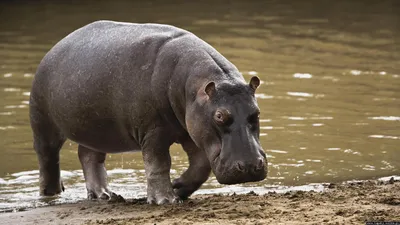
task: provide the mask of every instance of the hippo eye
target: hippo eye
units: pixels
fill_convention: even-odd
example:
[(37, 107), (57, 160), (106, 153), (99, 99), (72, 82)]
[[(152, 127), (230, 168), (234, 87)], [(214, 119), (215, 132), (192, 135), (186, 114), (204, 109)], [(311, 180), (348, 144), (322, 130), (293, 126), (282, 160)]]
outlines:
[(214, 116), (214, 120), (219, 124), (223, 124), (224, 122), (224, 116), (222, 112), (220, 111), (216, 111), (215, 115)]
[(260, 112), (259, 111), (255, 113), (254, 113), (248, 117), (248, 122), (251, 124), (257, 124), (259, 120), (259, 116)]
[(219, 125), (225, 125), (229, 122), (230, 118), (230, 113), (226, 110), (217, 110), (214, 115), (214, 118), (215, 122)]

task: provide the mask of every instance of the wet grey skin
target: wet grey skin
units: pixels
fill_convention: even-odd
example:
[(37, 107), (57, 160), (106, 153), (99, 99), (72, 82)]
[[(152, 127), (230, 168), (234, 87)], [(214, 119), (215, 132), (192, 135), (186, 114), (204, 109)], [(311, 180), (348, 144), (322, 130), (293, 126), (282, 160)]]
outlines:
[[(267, 174), (267, 160), (259, 141), (259, 110), (254, 93), (261, 82), (255, 75), (247, 84), (236, 67), (208, 44), (190, 32), (169, 25), (153, 24), (137, 24), (108, 21), (96, 21), (73, 32), (56, 44), (45, 56), (38, 67), (33, 83), (30, 98), (30, 120), (34, 138), (34, 148), (37, 154), (40, 168), (40, 194), (46, 196), (56, 195), (64, 190), (60, 177), (59, 152), (64, 142), (69, 139), (79, 144), (78, 153), (83, 170), (89, 199), (114, 199), (119, 197), (108, 188), (106, 170), (104, 164), (106, 154), (142, 150), (147, 180), (147, 198), (149, 203), (159, 204), (180, 202), (187, 198), (207, 180), (212, 170), (220, 184), (233, 184), (264, 180)], [(188, 156), (190, 165), (182, 175), (171, 183), (170, 176), (171, 160), (168, 148), (174, 143), (180, 143)]]

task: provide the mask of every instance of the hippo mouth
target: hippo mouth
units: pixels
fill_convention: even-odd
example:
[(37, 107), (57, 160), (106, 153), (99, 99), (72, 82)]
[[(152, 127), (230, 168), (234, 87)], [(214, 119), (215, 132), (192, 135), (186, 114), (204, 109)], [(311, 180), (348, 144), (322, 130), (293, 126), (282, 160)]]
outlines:
[(220, 162), (220, 157), (222, 149), (220, 148), (218, 148), (215, 153), (216, 154), (212, 157), (213, 159), (212, 161), (214, 162), (211, 164), (215, 165), (218, 165), (219, 160)]
[(211, 165), (214, 170), (214, 165), (217, 165), (220, 160), (220, 156), (222, 151), (222, 146), (219, 142), (218, 144), (213, 144), (207, 149), (209, 149), (208, 154), (207, 153)]

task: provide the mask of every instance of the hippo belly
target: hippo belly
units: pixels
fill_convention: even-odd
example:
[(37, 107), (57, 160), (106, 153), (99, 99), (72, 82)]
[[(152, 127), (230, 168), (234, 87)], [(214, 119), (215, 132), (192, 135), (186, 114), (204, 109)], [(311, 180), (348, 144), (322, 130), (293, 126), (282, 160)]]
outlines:
[(131, 135), (128, 131), (120, 128), (116, 122), (108, 119), (101, 120), (96, 120), (93, 124), (87, 125), (84, 127), (79, 127), (72, 130), (64, 131), (65, 136), (69, 139), (90, 149), (101, 152), (106, 153), (116, 153), (132, 151), (140, 151), (140, 146), (137, 142)]

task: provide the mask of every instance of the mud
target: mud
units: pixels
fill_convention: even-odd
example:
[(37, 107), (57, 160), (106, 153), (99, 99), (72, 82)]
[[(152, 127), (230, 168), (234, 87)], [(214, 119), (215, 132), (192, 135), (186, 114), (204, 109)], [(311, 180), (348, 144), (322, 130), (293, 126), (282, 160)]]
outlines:
[(148, 205), (144, 199), (131, 199), (124, 202), (114, 203), (94, 201), (84, 201), (72, 204), (67, 204), (38, 208), (22, 212), (0, 214), (0, 224), (84, 224), (88, 225), (97, 224), (236, 224), (364, 224), (368, 221), (400, 221), (400, 182), (393, 180), (386, 181), (367, 181), (326, 185), (326, 190), (319, 193), (313, 191), (309, 192), (298, 191), (279, 194), (274, 192), (263, 195), (258, 195), (252, 192), (244, 195), (197, 195), (179, 205), (166, 205), (162, 206)]

